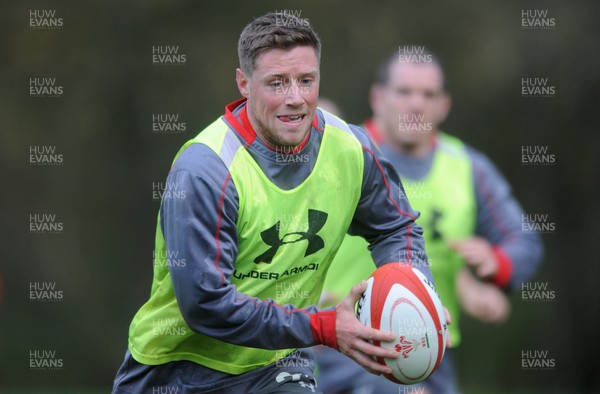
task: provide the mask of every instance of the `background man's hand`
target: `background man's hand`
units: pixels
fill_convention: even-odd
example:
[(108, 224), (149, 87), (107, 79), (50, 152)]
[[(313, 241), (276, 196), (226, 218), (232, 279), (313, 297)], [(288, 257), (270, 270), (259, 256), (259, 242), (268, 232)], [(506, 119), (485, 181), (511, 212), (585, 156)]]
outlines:
[(479, 237), (473, 237), (460, 241), (450, 241), (450, 247), (452, 248), (464, 259), (467, 264), (474, 268), (477, 276), (482, 279), (492, 277), (496, 275), (498, 268), (498, 263), (491, 244), (483, 238)]
[[(452, 322), (450, 313), (446, 307), (443, 307), (447, 325), (450, 325)], [(452, 346), (450, 335), (448, 335), (446, 342), (446, 348), (451, 348)]]
[(457, 274), (456, 281), (456, 286), (460, 302), (463, 310), (470, 315), (482, 321), (490, 323), (500, 323), (505, 321), (510, 314), (510, 304), (506, 295), (496, 286), (492, 284), (483, 282), (474, 277), (468, 269), (464, 268)]
[(336, 306), (336, 329), (337, 343), (339, 351), (348, 356), (354, 360), (368, 371), (378, 375), (384, 373), (389, 374), (393, 373), (390, 368), (376, 362), (371, 356), (390, 358), (398, 358), (399, 353), (393, 350), (387, 350), (372, 344), (368, 341), (374, 341), (389, 342), (395, 339), (395, 334), (378, 330), (364, 326), (356, 317), (355, 312), (355, 305), (367, 287), (367, 282), (363, 281), (362, 283), (352, 288), (350, 294), (343, 299), (341, 303)]

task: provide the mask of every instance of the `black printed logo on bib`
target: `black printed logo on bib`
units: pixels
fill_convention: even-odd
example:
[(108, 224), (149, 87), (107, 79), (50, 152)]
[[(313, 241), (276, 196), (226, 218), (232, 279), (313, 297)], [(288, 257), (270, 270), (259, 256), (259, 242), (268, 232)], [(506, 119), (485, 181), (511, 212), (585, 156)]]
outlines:
[(326, 212), (310, 209), (308, 211), (308, 229), (304, 231), (286, 233), (281, 238), (279, 233), (280, 223), (279, 221), (269, 228), (260, 233), (262, 240), (271, 247), (253, 260), (255, 264), (264, 263), (270, 264), (281, 246), (302, 241), (308, 242), (304, 257), (311, 255), (324, 248), (324, 241), (318, 234), (325, 224), (328, 216)]

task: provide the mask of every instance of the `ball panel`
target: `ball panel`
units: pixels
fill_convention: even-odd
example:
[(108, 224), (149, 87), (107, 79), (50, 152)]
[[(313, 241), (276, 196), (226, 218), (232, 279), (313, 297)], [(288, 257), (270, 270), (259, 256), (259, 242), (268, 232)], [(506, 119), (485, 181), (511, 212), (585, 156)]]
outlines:
[(400, 354), (399, 359), (385, 359), (386, 364), (398, 374), (404, 383), (417, 383), (427, 377), (435, 367), (436, 357), (439, 352), (438, 343), (435, 339), (437, 334), (433, 328), (435, 319), (430, 316), (422, 302), (418, 297), (399, 284), (395, 284), (391, 290), (384, 306), (383, 316), (388, 318), (381, 325), (382, 329), (392, 331), (398, 335), (397, 340), (391, 343), (381, 343), (382, 348), (397, 350)]
[(421, 272), (405, 264), (391, 263), (378, 268), (367, 281), (368, 285), (360, 300), (357, 314), (361, 323), (377, 329), (396, 333), (398, 339), (389, 343), (372, 342), (377, 346), (396, 350), (401, 354), (398, 359), (377, 358), (377, 362), (388, 366), (394, 371), (393, 375), (383, 375), (388, 379), (396, 383), (407, 384), (415, 384), (427, 378), (439, 365), (445, 352), (445, 344), (447, 329), (443, 307), (432, 285)]
[[(428, 288), (433, 288), (428, 279), (417, 269), (405, 264), (387, 264), (385, 267), (389, 266), (396, 267), (395, 270), (399, 272), (403, 276), (402, 283), (405, 287), (419, 298), (427, 309), (428, 313), (432, 316), (439, 316), (434, 300), (439, 298), (435, 292), (431, 293)], [(442, 358), (445, 351), (445, 337), (444, 333), (445, 319), (445, 315), (442, 314), (442, 318), (434, 319), (435, 329), (438, 334), (436, 337), (438, 344), (438, 348), (444, 349), (439, 353), (436, 364), (436, 369)]]
[(371, 276), (367, 281), (367, 288), (363, 293), (358, 303), (357, 316), (360, 322), (364, 325), (368, 327), (372, 327), (371, 320), (371, 303), (373, 284), (375, 279)]
[[(444, 309), (440, 298), (432, 283), (428, 280), (422, 272), (413, 268), (415, 274), (422, 282), (428, 294), (430, 299), (433, 303), (438, 317), (436, 320), (436, 326), (438, 330), (438, 337), (441, 343), (440, 344), (441, 351), (438, 357), (435, 368), (437, 368), (443, 358), (446, 349), (445, 345), (449, 336), (449, 332)], [(435, 314), (431, 315), (435, 317)]]

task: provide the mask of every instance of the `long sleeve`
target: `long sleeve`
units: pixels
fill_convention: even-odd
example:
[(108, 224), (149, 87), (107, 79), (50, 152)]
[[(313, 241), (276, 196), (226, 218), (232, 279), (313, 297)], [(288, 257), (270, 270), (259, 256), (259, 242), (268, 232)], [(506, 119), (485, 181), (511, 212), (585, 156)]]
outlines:
[(489, 160), (482, 154), (472, 149), (468, 149), (473, 165), (474, 180), (477, 205), (477, 211), (476, 234), (486, 238), (494, 247), (494, 251), (499, 263), (499, 270), (495, 280), (498, 285), (503, 287), (514, 288), (534, 274), (541, 260), (543, 252), (543, 246), (539, 234), (533, 232), (523, 231), (523, 210), (511, 192), (509, 184)]

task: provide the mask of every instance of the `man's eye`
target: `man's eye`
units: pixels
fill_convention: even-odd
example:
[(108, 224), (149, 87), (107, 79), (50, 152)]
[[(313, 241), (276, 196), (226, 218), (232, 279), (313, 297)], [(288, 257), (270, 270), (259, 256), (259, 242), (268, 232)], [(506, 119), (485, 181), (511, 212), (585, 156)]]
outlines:
[(274, 87), (279, 87), (283, 84), (282, 83), (281, 81), (275, 81), (271, 83), (271, 86)]
[(428, 91), (424, 92), (425, 99), (432, 100), (437, 99), (440, 94), (438, 93), (440, 92), (432, 91)]
[(409, 89), (399, 88), (401, 89), (397, 89), (396, 92), (399, 96), (407, 96), (411, 94), (410, 89)]
[(303, 79), (302, 79), (301, 83), (304, 85), (309, 85), (312, 81), (311, 79), (307, 78)]

